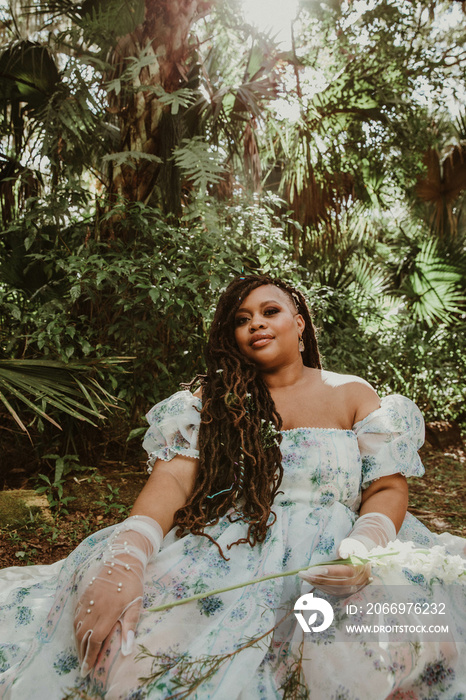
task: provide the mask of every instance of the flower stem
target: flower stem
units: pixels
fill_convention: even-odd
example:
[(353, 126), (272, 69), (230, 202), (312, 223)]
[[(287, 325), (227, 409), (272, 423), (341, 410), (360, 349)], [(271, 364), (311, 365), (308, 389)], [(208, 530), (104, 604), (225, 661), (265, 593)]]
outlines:
[[(223, 593), (240, 588), (277, 578), (295, 575), (302, 571), (306, 571), (310, 565), (290, 571), (272, 574), (255, 579), (230, 586), (196, 594), (192, 596), (174, 601), (158, 606), (149, 608), (148, 611), (153, 612), (161, 611), (196, 600)], [(351, 558), (341, 559), (313, 564), (312, 566), (324, 566), (335, 564), (354, 564)]]

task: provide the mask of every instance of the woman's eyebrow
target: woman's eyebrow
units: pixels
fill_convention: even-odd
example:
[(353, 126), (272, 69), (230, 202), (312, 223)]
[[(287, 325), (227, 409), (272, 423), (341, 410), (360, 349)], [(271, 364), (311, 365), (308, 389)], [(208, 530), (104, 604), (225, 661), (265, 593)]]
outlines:
[[(277, 304), (278, 306), (282, 306), (282, 304), (276, 300), (266, 300), (268, 301), (261, 302), (260, 307), (262, 308), (267, 305), (270, 304)], [(250, 311), (247, 307), (241, 307), (235, 312), (238, 313), (243, 312), (243, 313), (247, 312), (251, 312)]]

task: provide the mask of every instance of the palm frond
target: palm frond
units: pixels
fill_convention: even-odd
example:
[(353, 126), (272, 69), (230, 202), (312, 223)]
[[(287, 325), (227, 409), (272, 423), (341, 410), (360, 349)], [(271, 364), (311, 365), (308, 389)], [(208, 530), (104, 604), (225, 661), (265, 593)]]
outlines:
[(187, 179), (191, 181), (194, 187), (198, 188), (202, 191), (205, 190), (208, 184), (217, 184), (223, 179), (225, 172), (225, 167), (221, 162), (221, 156), (218, 152), (213, 150), (209, 145), (202, 137), (194, 137), (191, 139), (183, 139), (180, 147), (174, 149), (173, 156), (176, 163)]
[(103, 361), (96, 360), (75, 362), (66, 364), (60, 361), (46, 360), (32, 360), (0, 359), (0, 400), (22, 430), (28, 432), (24, 422), (19, 415), (19, 409), (12, 404), (20, 404), (59, 428), (59, 424), (47, 411), (48, 405), (79, 420), (95, 425), (97, 420), (103, 420), (105, 412), (112, 408), (116, 408), (115, 399), (92, 375), (97, 370), (105, 370), (111, 365), (131, 358), (110, 358)]
[(461, 286), (463, 277), (459, 268), (442, 257), (437, 244), (433, 239), (423, 242), (410, 271), (400, 288), (399, 292), (403, 294), (415, 318), (425, 322), (429, 326), (440, 320), (444, 322), (452, 322), (454, 318), (466, 304), (466, 297)]

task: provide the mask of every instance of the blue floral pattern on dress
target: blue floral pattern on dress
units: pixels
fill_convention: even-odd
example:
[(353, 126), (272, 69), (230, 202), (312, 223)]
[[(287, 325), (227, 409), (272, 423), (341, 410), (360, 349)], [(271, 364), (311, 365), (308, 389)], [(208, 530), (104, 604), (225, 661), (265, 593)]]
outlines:
[[(418, 680), (417, 685), (421, 694), (420, 696), (421, 700), (440, 700), (451, 687), (455, 679), (455, 672), (446, 661), (442, 654), (437, 660), (426, 664)], [(454, 693), (457, 698), (462, 695)]]
[(60, 675), (65, 675), (78, 668), (79, 664), (75, 648), (69, 649), (57, 655), (57, 657), (53, 665), (56, 672)]
[(224, 603), (219, 597), (211, 596), (199, 600), (198, 605), (202, 614), (207, 616), (211, 616), (220, 611), (224, 608)]
[(380, 408), (372, 412), (365, 418), (354, 425), (353, 429), (357, 435), (362, 461), (362, 485), (364, 489), (375, 479), (395, 473), (400, 473), (406, 476), (422, 476), (425, 472), (417, 451), (424, 442), (425, 431), (423, 417), (417, 406), (407, 398), (399, 395), (392, 395), (382, 399)]
[(149, 456), (148, 463), (148, 471), (151, 471), (154, 463), (157, 458), (167, 461), (171, 459), (177, 454), (185, 456), (198, 457), (198, 449), (197, 445), (200, 417), (201, 400), (193, 395), (188, 391), (179, 391), (169, 398), (154, 406), (146, 416), (150, 426), (144, 438), (143, 446)]
[(15, 615), (17, 625), (28, 625), (32, 621), (34, 616), (32, 611), (29, 607), (25, 606), (19, 606), (16, 611), (16, 617)]

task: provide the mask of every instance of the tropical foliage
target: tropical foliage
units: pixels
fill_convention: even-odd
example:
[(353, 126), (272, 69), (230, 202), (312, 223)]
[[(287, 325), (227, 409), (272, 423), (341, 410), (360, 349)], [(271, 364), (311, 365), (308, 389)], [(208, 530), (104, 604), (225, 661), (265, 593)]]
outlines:
[[(269, 270), (289, 277), (309, 294), (315, 314), (327, 367), (363, 374), (382, 391), (403, 391), (419, 402), (429, 416), (466, 420), (464, 409), (466, 265), (465, 243), (466, 121), (463, 104), (466, 79), (466, 26), (461, 3), (428, 0), (375, 2), (301, 1), (287, 47), (247, 23), (239, 0), (86, 0), (81, 5), (64, 0), (42, 0), (29, 9), (22, 0), (13, 0), (1, 11), (0, 94), (0, 200), (3, 228), (0, 238), (0, 347), (4, 360), (93, 363), (112, 357), (133, 358), (123, 366), (111, 363), (99, 370), (99, 386), (122, 401), (118, 422), (129, 433), (148, 406), (202, 369), (202, 348), (215, 297), (231, 275), (248, 270)], [(41, 426), (33, 400), (10, 382), (2, 387), (2, 402), (20, 424)], [(45, 430), (42, 451), (63, 450), (60, 440)], [(64, 398), (57, 398), (50, 417), (59, 423)]]
[[(90, 364), (85, 362), (65, 364), (57, 361), (37, 360), (0, 360), (0, 399), (21, 429), (27, 433), (27, 429), (20, 417), (8, 400), (5, 395), (7, 393), (29, 408), (33, 413), (49, 421), (59, 429), (59, 424), (43, 409), (49, 404), (73, 417), (95, 425), (94, 420), (102, 418), (102, 412), (110, 408), (112, 398), (89, 373)], [(93, 364), (103, 365), (102, 361)], [(29, 397), (33, 398), (34, 402)]]

